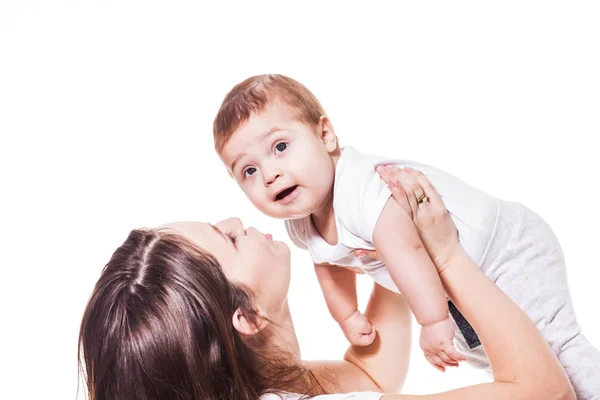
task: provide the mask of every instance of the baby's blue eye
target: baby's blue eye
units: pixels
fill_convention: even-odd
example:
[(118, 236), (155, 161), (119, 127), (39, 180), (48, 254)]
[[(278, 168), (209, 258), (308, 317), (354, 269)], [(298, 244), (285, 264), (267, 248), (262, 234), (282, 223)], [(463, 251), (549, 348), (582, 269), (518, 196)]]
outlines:
[(252, 175), (257, 171), (256, 168), (252, 167), (250, 167), (244, 171), (244, 177), (247, 177)]
[(287, 149), (288, 144), (283, 142), (278, 144), (277, 143), (276, 149), (277, 151), (282, 152)]

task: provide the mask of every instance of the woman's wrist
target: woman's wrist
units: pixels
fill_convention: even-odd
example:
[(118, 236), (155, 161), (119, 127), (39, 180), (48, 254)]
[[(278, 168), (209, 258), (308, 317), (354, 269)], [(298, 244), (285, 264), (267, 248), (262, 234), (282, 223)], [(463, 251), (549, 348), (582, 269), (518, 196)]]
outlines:
[[(472, 286), (473, 282), (477, 279), (473, 272), (480, 272), (476, 264), (460, 244), (454, 250), (452, 256), (446, 260), (446, 262), (438, 268), (439, 277), (449, 298), (457, 305), (456, 294), (465, 288)], [(457, 288), (459, 289), (457, 293)]]
[(432, 261), (436, 267), (437, 271), (440, 275), (447, 269), (454, 265), (460, 264), (466, 262), (465, 258), (470, 261), (470, 258), (460, 243), (457, 242), (453, 245), (449, 246), (441, 252), (432, 257)]

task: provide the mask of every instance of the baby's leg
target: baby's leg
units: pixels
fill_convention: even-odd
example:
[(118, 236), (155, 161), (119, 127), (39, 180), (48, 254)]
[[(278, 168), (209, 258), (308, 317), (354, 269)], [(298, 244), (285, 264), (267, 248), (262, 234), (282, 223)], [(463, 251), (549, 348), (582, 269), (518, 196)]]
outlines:
[(481, 269), (514, 301), (526, 312), (543, 335), (565, 369), (580, 400), (600, 399), (600, 352), (584, 336), (576, 319), (567, 283), (565, 264), (560, 244), (548, 224), (533, 212), (525, 207), (515, 203), (501, 202), (503, 216), (496, 233), (501, 237), (495, 238), (492, 245), (481, 264)]

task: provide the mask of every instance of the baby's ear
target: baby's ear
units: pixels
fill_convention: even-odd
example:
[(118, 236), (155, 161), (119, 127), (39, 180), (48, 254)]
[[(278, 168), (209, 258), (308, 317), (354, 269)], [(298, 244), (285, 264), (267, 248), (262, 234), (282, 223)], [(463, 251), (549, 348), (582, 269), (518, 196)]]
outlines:
[(337, 137), (332, 124), (328, 117), (324, 116), (321, 116), (319, 122), (318, 126), (320, 138), (322, 139), (325, 146), (328, 152), (334, 152), (338, 147)]
[(237, 331), (243, 335), (250, 336), (257, 334), (267, 326), (269, 322), (267, 318), (263, 316), (259, 313), (256, 319), (256, 324), (253, 324), (242, 312), (239, 308), (234, 312), (232, 318), (232, 322), (234, 327)]

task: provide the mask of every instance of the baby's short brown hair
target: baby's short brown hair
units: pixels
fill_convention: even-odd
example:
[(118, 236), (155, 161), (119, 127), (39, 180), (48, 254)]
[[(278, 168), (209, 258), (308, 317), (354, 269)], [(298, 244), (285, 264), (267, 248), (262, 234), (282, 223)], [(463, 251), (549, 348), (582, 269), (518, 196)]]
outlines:
[(260, 113), (268, 107), (278, 101), (288, 106), (293, 112), (298, 120), (309, 125), (316, 126), (322, 116), (326, 115), (323, 108), (317, 99), (305, 86), (293, 79), (279, 74), (270, 74), (253, 76), (234, 86), (222, 102), (214, 121), (213, 130), (215, 149), (220, 152), (235, 131), (239, 127), (249, 119), (252, 113)]

